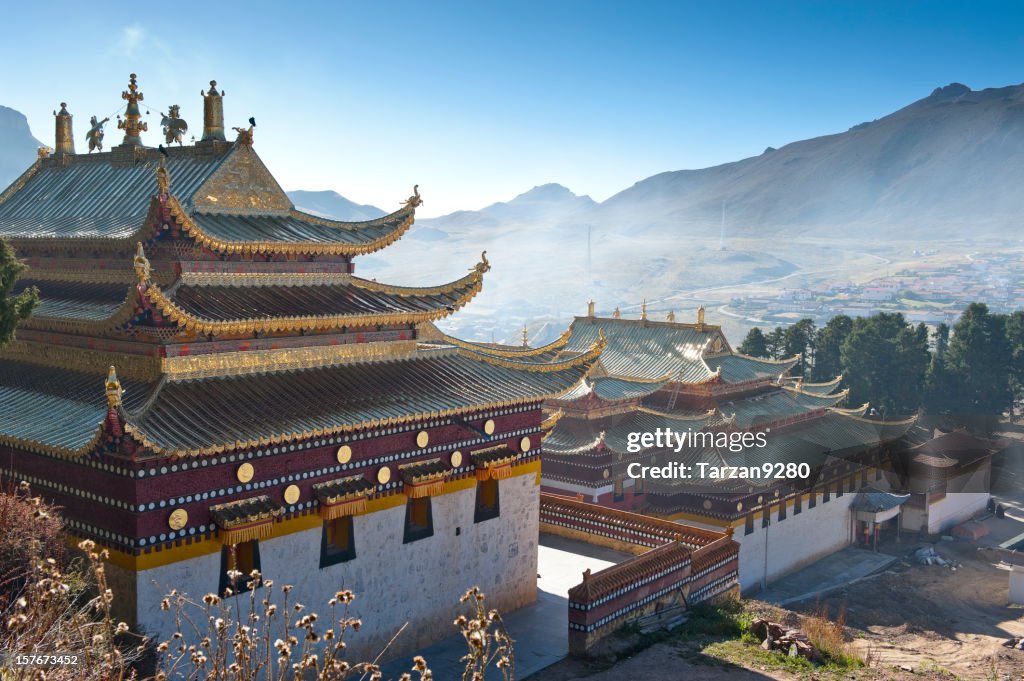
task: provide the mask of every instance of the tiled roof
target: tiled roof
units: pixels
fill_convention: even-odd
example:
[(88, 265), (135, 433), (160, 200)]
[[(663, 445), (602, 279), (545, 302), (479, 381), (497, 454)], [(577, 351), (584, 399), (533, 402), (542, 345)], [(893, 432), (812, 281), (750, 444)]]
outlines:
[(353, 475), (313, 485), (314, 494), (321, 503), (333, 503), (337, 500), (344, 500), (368, 494), (376, 489), (375, 485), (369, 481), (362, 475)]
[(191, 218), (205, 234), (215, 239), (226, 242), (291, 243), (334, 244), (360, 245), (380, 240), (405, 227), (413, 212), (412, 208), (407, 207), (380, 218), (364, 222), (351, 222), (329, 221), (298, 211), (292, 211), (287, 215), (245, 215), (192, 213)]
[(836, 390), (843, 379), (842, 374), (829, 381), (816, 383), (811, 383), (802, 381), (798, 381), (794, 379), (788, 382), (792, 387), (796, 387), (805, 392), (813, 393), (823, 395), (827, 395), (832, 393)]
[[(0, 204), (0, 237), (11, 239), (28, 238), (65, 238), (120, 239), (129, 237), (141, 228), (157, 190), (154, 173), (162, 157), (157, 149), (147, 150), (142, 161), (135, 164), (114, 163), (114, 153), (74, 156), (66, 166), (51, 158), (45, 161), (23, 186)], [(164, 162), (174, 181), (174, 194), (185, 200), (209, 178), (227, 155), (198, 155), (189, 148), (172, 148)]]
[(901, 505), (910, 499), (910, 494), (905, 494), (901, 495), (872, 488), (858, 492), (851, 506), (854, 510), (875, 513), (886, 511)]
[(736, 416), (736, 427), (745, 429), (782, 420), (811, 411), (835, 406), (846, 397), (846, 393), (826, 396), (804, 393), (788, 389), (780, 389), (739, 400), (718, 405), (720, 410), (727, 417)]
[(131, 283), (90, 283), (67, 281), (37, 281), (28, 278), (17, 281), (17, 290), (22, 290), (34, 285), (40, 292), (40, 304), (33, 313), (33, 317), (57, 318), (88, 321), (99, 321), (111, 318), (121, 307), (128, 297)]
[(660, 428), (667, 428), (677, 432), (696, 431), (718, 421), (717, 417), (706, 414), (663, 414), (648, 410), (636, 410), (622, 414), (591, 420), (579, 419), (568, 416), (563, 417), (543, 444), (543, 453), (553, 455), (567, 455), (585, 453), (592, 450), (603, 442), (606, 449), (619, 453), (628, 453), (628, 437), (630, 433), (651, 433)]
[(789, 371), (800, 359), (795, 357), (785, 360), (767, 360), (736, 354), (708, 358), (706, 362), (712, 371), (721, 369), (721, 379), (727, 383), (739, 383), (767, 378), (777, 378)]
[(267, 494), (217, 505), (210, 506), (210, 514), (217, 526), (224, 530), (261, 521), (268, 521), (281, 514), (283, 510), (280, 505), (273, 502)]
[(610, 566), (594, 574), (585, 576), (583, 582), (571, 588), (568, 593), (569, 600), (574, 603), (589, 604), (604, 596), (614, 593), (620, 589), (637, 585), (642, 579), (671, 570), (682, 570), (691, 554), (691, 550), (679, 543), (674, 542), (654, 548), (643, 554), (630, 559), (620, 564)]

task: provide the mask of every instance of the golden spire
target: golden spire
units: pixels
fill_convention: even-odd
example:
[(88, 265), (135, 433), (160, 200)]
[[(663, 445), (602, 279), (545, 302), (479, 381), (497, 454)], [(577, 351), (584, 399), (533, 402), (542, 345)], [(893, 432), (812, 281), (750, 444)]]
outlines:
[(591, 299), (588, 303), (588, 309), (587, 316), (591, 318), (595, 316), (595, 301)]
[(145, 283), (149, 280), (151, 267), (148, 259), (145, 254), (142, 243), (138, 241), (136, 254), (133, 261), (135, 270), (140, 283)]
[(522, 344), (523, 347), (528, 347), (528, 329), (526, 325), (524, 325), (521, 332)]
[(666, 321), (671, 322), (675, 322), (676, 320), (675, 313), (674, 315), (674, 310), (670, 310), (666, 316)]
[(73, 116), (68, 112), (66, 103), (61, 102), (59, 112), (54, 111), (55, 121), (55, 149), (57, 154), (75, 154), (72, 127)]
[(705, 309), (703, 306), (699, 306), (697, 313), (697, 324), (702, 327), (705, 323)]
[(644, 300), (641, 307), (641, 320), (647, 320), (647, 310), (646, 299), (644, 299)]
[(105, 390), (108, 408), (119, 408), (122, 403), (123, 390), (116, 374), (115, 366), (110, 366), (105, 384)]
[(226, 141), (224, 129), (223, 106), (223, 97), (226, 93), (222, 91), (218, 92), (216, 88), (216, 81), (211, 79), (209, 92), (200, 92), (204, 99), (204, 127), (201, 141), (215, 140), (220, 141)]
[(155, 171), (159, 192), (161, 195), (165, 195), (169, 194), (170, 182), (171, 178), (169, 173), (162, 161)]
[(612, 317), (616, 319), (622, 318), (621, 317), (621, 313), (618, 307), (617, 307), (613, 309)]
[(53, 151), (53, 149), (49, 147), (44, 145), (37, 149), (37, 160), (41, 161), (47, 158)]
[(143, 92), (138, 91), (137, 77), (133, 72), (130, 76), (128, 90), (122, 92), (122, 97), (127, 103), (124, 119), (119, 118), (118, 129), (126, 131), (122, 145), (142, 146), (142, 141), (140, 137), (140, 133), (148, 130), (148, 123), (141, 121), (141, 114), (138, 102), (144, 100)]

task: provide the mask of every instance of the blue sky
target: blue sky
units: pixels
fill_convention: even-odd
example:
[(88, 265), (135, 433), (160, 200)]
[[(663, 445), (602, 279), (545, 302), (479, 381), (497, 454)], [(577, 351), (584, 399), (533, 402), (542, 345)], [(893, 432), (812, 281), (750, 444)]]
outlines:
[[(117, 113), (129, 71), (137, 72), (147, 106), (153, 107), (146, 143), (157, 144), (158, 111), (177, 103), (196, 133), (202, 125), (200, 90), (213, 77), (226, 89), (225, 109), (229, 127), (257, 117), (256, 148), (287, 189), (333, 189), (354, 200), (392, 209), (419, 182), (425, 201), (422, 216), (479, 208), (550, 181), (601, 200), (656, 172), (726, 163), (794, 140), (836, 132), (888, 113), (954, 80), (976, 89), (1024, 82), (1024, 3), (913, 2), (423, 2), (413, 2), (130, 3), (92, 9), (79, 3), (8, 3), (0, 27), (0, 58), (6, 66), (0, 102), (26, 113), (36, 138), (52, 144), (52, 111), (64, 100), (74, 115), (80, 147), (89, 116)], [(119, 143), (120, 133), (108, 124), (107, 143)]]

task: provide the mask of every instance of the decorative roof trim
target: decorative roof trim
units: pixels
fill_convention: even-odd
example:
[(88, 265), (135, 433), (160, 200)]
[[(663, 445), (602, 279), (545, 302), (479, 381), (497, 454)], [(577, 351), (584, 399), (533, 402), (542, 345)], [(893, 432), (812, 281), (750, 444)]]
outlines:
[[(197, 242), (210, 250), (226, 253), (241, 253), (245, 254), (270, 253), (329, 255), (359, 255), (371, 253), (383, 249), (398, 240), (414, 224), (415, 208), (407, 206), (385, 217), (390, 218), (405, 216), (397, 228), (385, 235), (374, 240), (361, 244), (294, 242), (224, 241), (206, 233), (174, 196), (168, 196), (166, 204), (176, 222)], [(367, 223), (352, 223), (357, 226), (374, 224), (375, 220)]]
[(541, 373), (560, 371), (577, 367), (592, 362), (598, 358), (607, 345), (607, 340), (602, 333), (588, 350), (572, 358), (545, 363), (518, 362), (459, 347), (456, 352), (463, 357), (506, 368)]
[(825, 400), (830, 399), (836, 399), (840, 400), (845, 399), (848, 395), (851, 389), (847, 388), (837, 393), (827, 394), (821, 394), (805, 390), (798, 386), (790, 386), (784, 385), (780, 387), (787, 393)]
[(779, 366), (787, 364), (794, 365), (800, 361), (802, 355), (799, 353), (790, 358), (778, 359), (773, 359), (756, 357), (736, 352), (724, 355), (722, 356), (732, 356), (766, 364), (779, 365)]
[(485, 345), (467, 341), (442, 333), (442, 340), (454, 346), (472, 351), (499, 357), (516, 358), (536, 356), (551, 351), (559, 350), (568, 344), (571, 334), (570, 330), (566, 329), (558, 339), (546, 345), (535, 348), (511, 349), (496, 348)]
[(128, 283), (126, 297), (122, 303), (111, 316), (101, 320), (87, 320), (48, 316), (36, 314), (31, 316), (21, 324), (24, 328), (51, 331), (57, 331), (88, 334), (93, 333), (99, 334), (117, 328), (131, 319), (140, 300), (139, 288)]

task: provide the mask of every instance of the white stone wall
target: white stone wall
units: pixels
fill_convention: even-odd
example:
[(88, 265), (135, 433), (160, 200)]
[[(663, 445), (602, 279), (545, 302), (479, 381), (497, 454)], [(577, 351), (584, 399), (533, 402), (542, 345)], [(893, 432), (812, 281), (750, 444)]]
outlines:
[(765, 553), (767, 544), (767, 580), (769, 584), (773, 581), (810, 564), (850, 544), (851, 540), (851, 513), (849, 508), (856, 495), (848, 494), (836, 499), (833, 488), (829, 503), (822, 503), (822, 494), (818, 494), (816, 508), (808, 508), (805, 498), (802, 513), (794, 516), (792, 506), (788, 507), (786, 520), (779, 521), (777, 506), (771, 515), (771, 526), (761, 528), (761, 513), (755, 514), (754, 533), (744, 535), (744, 526), (735, 527), (733, 538), (740, 544), (739, 561), (739, 579), (742, 592), (756, 591), (761, 584), (766, 568)]
[[(406, 621), (410, 625), (390, 649), (387, 658), (407, 655), (456, 632), (452, 622), (461, 607), (457, 599), (471, 586), (480, 586), (487, 595), (487, 606), (505, 613), (536, 601), (539, 512), (539, 491), (532, 473), (500, 481), (500, 516), (474, 525), (475, 487), (432, 498), (433, 537), (403, 545), (405, 505), (353, 518), (357, 558), (320, 570), (321, 527), (261, 541), (259, 546), (263, 575), (279, 584), (294, 584), (291, 602), (300, 602), (323, 617), (327, 611), (326, 602), (340, 589), (351, 589), (357, 597), (350, 615), (362, 618), (364, 625), (360, 632), (347, 638), (351, 659), (372, 659)], [(159, 610), (159, 601), (172, 586), (197, 598), (218, 588), (220, 557), (218, 553), (138, 573), (138, 614), (140, 623), (150, 632), (166, 638), (174, 621)]]
[(1009, 573), (1009, 579), (1008, 602), (1012, 604), (1020, 605), (1024, 605), (1024, 567), (1014, 565)]
[(929, 505), (927, 516), (927, 530), (929, 534), (947, 534), (957, 525), (969, 519), (979, 512), (985, 510), (990, 495), (986, 492), (956, 492), (948, 494), (942, 499)]

